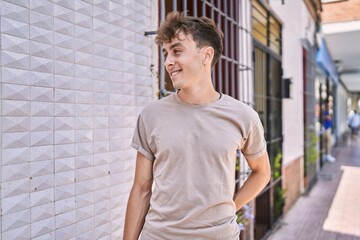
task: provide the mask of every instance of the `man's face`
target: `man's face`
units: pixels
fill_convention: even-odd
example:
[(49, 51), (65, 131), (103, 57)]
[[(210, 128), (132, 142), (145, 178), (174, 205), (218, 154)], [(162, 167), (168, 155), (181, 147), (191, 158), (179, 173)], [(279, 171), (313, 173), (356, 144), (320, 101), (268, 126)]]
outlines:
[(173, 38), (170, 43), (163, 43), (163, 52), (165, 59), (164, 65), (171, 78), (173, 85), (175, 89), (179, 89), (191, 87), (199, 81), (202, 75), (204, 68), (202, 63), (204, 58), (204, 48), (200, 49), (196, 48), (196, 43), (193, 39), (191, 35), (186, 35), (181, 32), (178, 37)]

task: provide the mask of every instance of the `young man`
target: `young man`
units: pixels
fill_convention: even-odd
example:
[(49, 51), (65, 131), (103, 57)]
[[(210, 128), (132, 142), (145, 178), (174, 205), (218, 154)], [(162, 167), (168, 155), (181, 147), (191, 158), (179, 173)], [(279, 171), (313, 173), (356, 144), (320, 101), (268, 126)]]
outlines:
[[(217, 92), (212, 85), (211, 71), (222, 53), (222, 33), (213, 21), (205, 17), (200, 18), (187, 16), (173, 11), (159, 27), (156, 42), (162, 45), (166, 69), (177, 92), (147, 106), (139, 116), (132, 145), (138, 151), (134, 183), (130, 195), (125, 219), (124, 240), (136, 240), (141, 235), (141, 240), (190, 239), (216, 239), (233, 240), (238, 239), (240, 231), (236, 222), (236, 212), (257, 195), (270, 179), (270, 168), (262, 126), (256, 112), (248, 106), (229, 96)], [(252, 170), (251, 174), (234, 198), (235, 178), (235, 162), (237, 149), (241, 150)]]

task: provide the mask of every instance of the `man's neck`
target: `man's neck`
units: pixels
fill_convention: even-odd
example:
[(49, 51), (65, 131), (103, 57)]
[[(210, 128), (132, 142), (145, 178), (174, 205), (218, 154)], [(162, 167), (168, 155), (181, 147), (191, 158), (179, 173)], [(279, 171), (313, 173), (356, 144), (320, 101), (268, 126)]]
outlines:
[(182, 89), (177, 92), (178, 96), (181, 100), (190, 104), (199, 105), (214, 102), (220, 98), (220, 93), (215, 90), (212, 85), (210, 87), (206, 87), (202, 86), (197, 89)]

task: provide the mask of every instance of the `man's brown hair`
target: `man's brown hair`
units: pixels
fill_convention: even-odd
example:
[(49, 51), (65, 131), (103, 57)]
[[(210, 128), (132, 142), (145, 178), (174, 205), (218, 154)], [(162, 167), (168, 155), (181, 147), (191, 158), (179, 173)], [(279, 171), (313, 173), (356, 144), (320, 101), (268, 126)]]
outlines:
[(169, 13), (164, 21), (160, 25), (158, 29), (157, 34), (155, 41), (157, 44), (161, 45), (164, 43), (169, 43), (173, 38), (178, 37), (182, 31), (185, 35), (191, 34), (194, 41), (196, 42), (197, 48), (201, 48), (205, 46), (211, 46), (214, 50), (214, 56), (212, 62), (212, 67), (215, 65), (220, 57), (223, 50), (223, 35), (222, 31), (218, 28), (214, 21), (204, 16), (200, 17), (186, 16), (184, 15), (186, 14), (175, 11)]

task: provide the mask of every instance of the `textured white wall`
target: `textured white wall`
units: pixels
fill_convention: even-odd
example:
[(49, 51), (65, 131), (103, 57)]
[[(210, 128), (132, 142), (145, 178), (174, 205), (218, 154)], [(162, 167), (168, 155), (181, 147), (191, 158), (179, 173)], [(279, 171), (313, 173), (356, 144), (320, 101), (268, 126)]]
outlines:
[(153, 39), (144, 35), (144, 31), (152, 30), (151, 24), (156, 25), (157, 16), (152, 16), (152, 0), (51, 0), (4, 0), (0, 2), (1, 14), (0, 36), (1, 40), (1, 144), (0, 200), (1, 214), (1, 239), (121, 239), (125, 206), (133, 176), (135, 151), (129, 148), (139, 109), (153, 98), (153, 82), (149, 70), (152, 58)]

